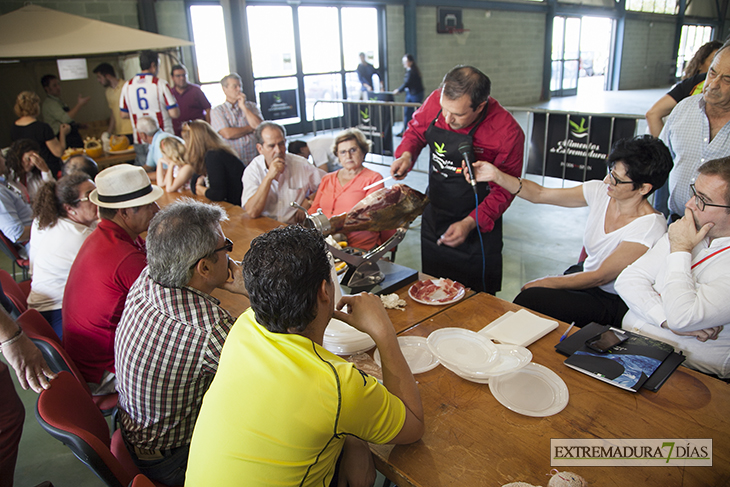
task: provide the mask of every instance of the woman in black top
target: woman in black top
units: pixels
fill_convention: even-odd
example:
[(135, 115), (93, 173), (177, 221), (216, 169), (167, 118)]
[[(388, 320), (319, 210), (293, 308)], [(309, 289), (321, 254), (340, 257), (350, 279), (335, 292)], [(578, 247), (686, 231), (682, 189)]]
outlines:
[(240, 206), (243, 187), (242, 178), (245, 167), (244, 163), (238, 158), (233, 150), (208, 123), (202, 120), (193, 120), (183, 124), (181, 133), (186, 145), (185, 161), (192, 165), (196, 174), (191, 181), (191, 188), (194, 194), (200, 194), (212, 201), (223, 201)]
[(14, 111), (18, 117), (11, 129), (11, 140), (16, 141), (23, 139), (29, 139), (35, 141), (39, 147), (39, 154), (46, 163), (52, 174), (56, 178), (60, 177), (62, 166), (61, 157), (66, 147), (65, 139), (71, 128), (68, 124), (61, 124), (58, 137), (55, 136), (50, 126), (46, 123), (38, 121), (37, 118), (40, 113), (40, 98), (34, 92), (24, 91), (17, 96)]
[[(405, 102), (422, 103), (424, 96), (424, 89), (420, 70), (415, 62), (414, 57), (410, 54), (405, 54), (402, 59), (402, 62), (406, 72), (403, 84), (392, 93), (397, 94), (405, 90), (406, 93)], [(403, 131), (396, 136), (402, 136), (415, 111), (415, 107), (404, 107), (404, 116)]]

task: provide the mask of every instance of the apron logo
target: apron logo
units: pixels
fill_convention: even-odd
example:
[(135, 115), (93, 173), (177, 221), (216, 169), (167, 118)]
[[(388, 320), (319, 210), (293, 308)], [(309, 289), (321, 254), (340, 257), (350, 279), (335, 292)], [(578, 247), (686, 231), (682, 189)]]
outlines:
[(585, 117), (581, 117), (581, 121), (580, 125), (570, 120), (570, 125), (572, 128), (571, 132), (573, 136), (579, 138), (583, 138), (587, 136), (588, 127), (585, 127), (585, 123), (586, 121)]
[(444, 149), (445, 143), (439, 144), (436, 142), (434, 142), (434, 148), (437, 154), (445, 154), (447, 151)]

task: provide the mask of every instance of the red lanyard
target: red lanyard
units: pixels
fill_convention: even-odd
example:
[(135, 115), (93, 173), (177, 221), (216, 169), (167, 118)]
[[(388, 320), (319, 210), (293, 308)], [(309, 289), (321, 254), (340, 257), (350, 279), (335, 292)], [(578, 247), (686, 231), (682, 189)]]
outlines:
[(691, 269), (693, 269), (704, 262), (718, 254), (727, 250), (730, 249), (730, 246), (723, 248), (712, 253), (712, 254), (708, 255), (699, 261), (695, 263), (691, 266)]

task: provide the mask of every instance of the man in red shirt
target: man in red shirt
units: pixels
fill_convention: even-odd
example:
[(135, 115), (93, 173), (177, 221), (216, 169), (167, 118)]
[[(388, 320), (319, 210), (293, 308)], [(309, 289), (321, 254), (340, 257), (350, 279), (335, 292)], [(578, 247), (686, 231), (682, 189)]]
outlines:
[(146, 231), (152, 218), (159, 210), (156, 200), (163, 194), (163, 190), (152, 184), (143, 168), (123, 164), (103, 170), (96, 178), (97, 189), (89, 195), (90, 200), (99, 207), (100, 222), (97, 228), (84, 242), (71, 268), (63, 299), (63, 345), (82, 373), (94, 393), (99, 395), (111, 393), (115, 388), (114, 343), (116, 329), (122, 313), (128, 291), (146, 265), (146, 254), (144, 240), (139, 236)]
[(421, 234), (422, 271), (433, 276), (450, 278), (476, 290), (494, 294), (501, 289), (502, 269), (502, 215), (515, 196), (493, 183), (479, 183), (473, 187), (465, 180), (462, 170), (463, 153), (468, 151), (471, 162), (488, 160), (504, 172), (516, 177), (521, 176), (523, 161), (524, 133), (511, 114), (490, 96), (491, 84), (489, 78), (473, 66), (457, 66), (447, 73), (440, 87), (434, 91), (415, 113), (396, 152), (390, 173), (397, 179), (402, 179), (410, 171), (424, 146), (429, 148), (429, 204), (423, 212)]

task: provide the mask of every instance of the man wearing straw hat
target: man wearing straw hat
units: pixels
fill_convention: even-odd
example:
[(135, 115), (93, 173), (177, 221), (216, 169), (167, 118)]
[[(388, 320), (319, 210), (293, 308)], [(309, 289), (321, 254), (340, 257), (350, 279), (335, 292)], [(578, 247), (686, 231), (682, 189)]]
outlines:
[(64, 331), (63, 345), (86, 379), (93, 393), (101, 395), (113, 392), (115, 388), (114, 345), (115, 332), (123, 310), (128, 291), (146, 265), (146, 254), (144, 240), (139, 236), (146, 231), (152, 218), (159, 210), (156, 200), (163, 194), (163, 190), (152, 183), (143, 168), (124, 164), (109, 168), (99, 173), (95, 180), (97, 187), (88, 198), (99, 207), (100, 224), (83, 244), (71, 268), (64, 295), (63, 306)]

